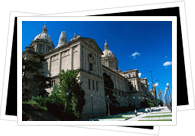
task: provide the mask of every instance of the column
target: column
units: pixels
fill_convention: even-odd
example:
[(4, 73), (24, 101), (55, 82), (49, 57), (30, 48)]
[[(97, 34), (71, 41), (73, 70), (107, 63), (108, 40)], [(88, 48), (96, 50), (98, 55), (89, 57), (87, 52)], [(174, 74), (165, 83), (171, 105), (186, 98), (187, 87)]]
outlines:
[(61, 54), (63, 53), (59, 52), (59, 75), (61, 72)]
[(79, 67), (77, 68), (81, 69), (82, 67), (82, 62), (83, 58), (82, 57), (82, 52), (81, 54), (82, 50), (81, 44), (79, 45), (78, 46), (78, 54), (80, 59), (79, 62)]
[(71, 46), (70, 48), (70, 59), (71, 69), (73, 69), (73, 51)]
[(99, 60), (98, 58), (99, 62), (98, 65), (99, 63), (99, 75), (102, 76), (103, 76), (102, 73), (102, 68), (101, 61), (101, 57), (98, 56)]
[(83, 45), (83, 62), (82, 60), (83, 64), (83, 68), (82, 66), (83, 70), (85, 70), (85, 64), (86, 58), (85, 59), (86, 49)]
[(96, 52), (95, 56), (96, 54), (96, 60), (95, 58), (96, 62), (96, 74), (99, 75), (99, 71), (97, 70), (99, 70), (98, 59), (98, 54)]
[(51, 57), (50, 55), (48, 65), (49, 77), (51, 76)]
[(87, 47), (84, 49), (86, 50), (85, 55), (85, 70), (88, 71), (88, 60), (87, 62), (88, 58), (87, 56), (88, 52)]
[(137, 91), (141, 91), (139, 89), (138, 79), (137, 78), (135, 79), (136, 89)]

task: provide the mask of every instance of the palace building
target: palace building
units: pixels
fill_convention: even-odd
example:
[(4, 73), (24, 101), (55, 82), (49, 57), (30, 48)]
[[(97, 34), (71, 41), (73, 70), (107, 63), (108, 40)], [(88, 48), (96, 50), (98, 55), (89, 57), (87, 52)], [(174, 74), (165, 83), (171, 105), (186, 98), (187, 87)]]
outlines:
[[(111, 50), (109, 50), (109, 45), (105, 39), (105, 45), (98, 45), (94, 39), (82, 37), (75, 34), (71, 40), (67, 43), (66, 33), (62, 31), (59, 37), (58, 45), (55, 47), (50, 36), (47, 33), (46, 23), (43, 28), (41, 33), (37, 35), (31, 43), (29, 47), (23, 52), (23, 57), (26, 57), (28, 50), (31, 49), (35, 52), (43, 55), (47, 62), (44, 67), (46, 72), (44, 74), (52, 79), (52, 84), (53, 84), (51, 88), (47, 88), (47, 92), (51, 93), (53, 89), (55, 83), (61, 82), (58, 77), (61, 71), (62, 70), (66, 71), (72, 69), (79, 71), (79, 78), (80, 82), (82, 82), (81, 86), (85, 93), (85, 104), (83, 108), (82, 116), (84, 119), (91, 118), (92, 107), (93, 109), (93, 117), (99, 117), (107, 115), (106, 102), (105, 90), (104, 79), (104, 73), (110, 76), (114, 84), (113, 94), (116, 96), (117, 100), (120, 104), (117, 106), (122, 107), (134, 106), (137, 108), (141, 108), (141, 103), (146, 99), (151, 99), (153, 98), (148, 88), (147, 79), (145, 78), (139, 78), (137, 69), (122, 72), (118, 67), (118, 62), (117, 58)], [(104, 46), (104, 51), (102, 51), (98, 46)]]

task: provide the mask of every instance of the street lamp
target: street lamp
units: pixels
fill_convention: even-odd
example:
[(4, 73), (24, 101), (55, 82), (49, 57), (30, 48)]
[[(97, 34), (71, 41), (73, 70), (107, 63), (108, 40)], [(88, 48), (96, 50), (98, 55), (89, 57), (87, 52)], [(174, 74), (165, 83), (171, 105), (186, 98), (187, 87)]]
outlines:
[(69, 114), (69, 92), (67, 92), (66, 96), (67, 94), (67, 108), (66, 109), (68, 112)]
[(92, 120), (93, 118), (93, 95), (91, 93), (91, 98), (92, 110)]
[(134, 101), (134, 110), (136, 106), (135, 105), (135, 97), (133, 97)]
[(109, 102), (109, 95), (107, 95), (108, 101), (108, 117), (110, 115)]
[(170, 99), (171, 101), (172, 96), (171, 96), (169, 87), (169, 83), (167, 83), (167, 86), (169, 94)]

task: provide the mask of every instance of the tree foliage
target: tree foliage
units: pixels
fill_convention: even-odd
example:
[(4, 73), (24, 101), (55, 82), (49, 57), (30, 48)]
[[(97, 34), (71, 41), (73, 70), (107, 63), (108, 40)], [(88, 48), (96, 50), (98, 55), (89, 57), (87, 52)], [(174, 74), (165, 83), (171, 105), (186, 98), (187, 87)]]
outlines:
[(32, 93), (35, 93), (32, 91), (39, 90), (36, 95), (43, 95), (43, 96), (47, 94), (45, 90), (46, 88), (50, 87), (50, 78), (45, 76), (43, 70), (43, 66), (46, 61), (42, 55), (35, 52), (26, 51), (26, 55), (25, 57), (30, 59), (24, 59), (24, 56), (22, 59), (22, 74), (23, 72), (22, 80), (22, 84), (23, 88), (22, 93), (22, 98), (23, 100), (27, 100), (30, 98), (31, 98)]
[(78, 72), (74, 70), (67, 70), (65, 73), (64, 70), (62, 70), (60, 75), (59, 76), (60, 80), (60, 84), (58, 90), (59, 88), (60, 96), (65, 99), (64, 112), (70, 116), (74, 116), (79, 119), (80, 119), (83, 108), (84, 104), (85, 106), (85, 101), (84, 97), (85, 93), (81, 87), (81, 85), (77, 77), (78, 76)]
[(111, 105), (115, 106), (120, 103), (116, 100), (116, 98), (113, 94), (114, 84), (110, 76), (105, 73), (103, 74), (104, 80), (105, 95), (106, 97), (109, 96), (109, 100)]

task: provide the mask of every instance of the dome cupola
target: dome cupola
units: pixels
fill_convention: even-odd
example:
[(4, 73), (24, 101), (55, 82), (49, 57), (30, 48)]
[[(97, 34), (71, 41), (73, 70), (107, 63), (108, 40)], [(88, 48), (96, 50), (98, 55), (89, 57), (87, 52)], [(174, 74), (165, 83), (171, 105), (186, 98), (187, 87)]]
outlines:
[(51, 38), (47, 33), (47, 31), (48, 31), (46, 26), (46, 22), (45, 21), (44, 27), (42, 29), (42, 33), (38, 34), (34, 39), (35, 40), (46, 40), (50, 43), (52, 43), (52, 39)]
[(46, 21), (42, 29), (42, 33), (41, 33), (36, 36), (35, 37), (33, 41), (31, 42), (30, 46), (34, 48), (35, 52), (42, 53), (46, 53), (51, 50), (54, 49), (54, 46), (51, 38), (47, 33), (48, 30), (46, 26)]
[(105, 39), (104, 49), (102, 57), (102, 64), (105, 66), (110, 68), (115, 71), (118, 71), (118, 63), (117, 59), (111, 50), (109, 50), (107, 41)]

